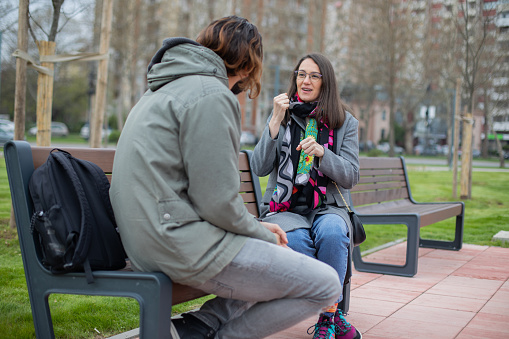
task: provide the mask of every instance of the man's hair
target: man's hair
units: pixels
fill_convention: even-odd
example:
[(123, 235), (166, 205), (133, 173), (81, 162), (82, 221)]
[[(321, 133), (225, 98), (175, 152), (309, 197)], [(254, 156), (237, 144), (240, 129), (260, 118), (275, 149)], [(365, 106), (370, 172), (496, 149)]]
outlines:
[(248, 72), (249, 75), (237, 84), (242, 91), (250, 90), (249, 98), (254, 99), (259, 95), (261, 88), (262, 62), (263, 57), (262, 38), (256, 26), (250, 23), (247, 19), (236, 16), (229, 16), (214, 21), (207, 27), (200, 32), (196, 40), (200, 44), (210, 49), (220, 56), (224, 61), (228, 75), (231, 76), (235, 75), (242, 71)]
[[(322, 82), (318, 98), (317, 113), (317, 121), (319, 121), (323, 118), (328, 124), (329, 128), (338, 128), (342, 126), (346, 118), (346, 110), (351, 111), (347, 105), (342, 101), (340, 97), (335, 74), (334, 69), (328, 58), (321, 54), (317, 53), (314, 53), (303, 56), (295, 67), (294, 71), (298, 71), (302, 62), (307, 59), (312, 59), (317, 65), (322, 75)], [(295, 72), (292, 72), (292, 76), (288, 93), (291, 98), (297, 93), (296, 76)], [(285, 120), (289, 119), (289, 114)]]

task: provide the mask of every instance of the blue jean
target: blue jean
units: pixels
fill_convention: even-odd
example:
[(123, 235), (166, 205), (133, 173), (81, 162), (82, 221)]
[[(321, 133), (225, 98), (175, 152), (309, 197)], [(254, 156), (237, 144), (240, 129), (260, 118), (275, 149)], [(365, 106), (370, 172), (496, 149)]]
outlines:
[(196, 288), (218, 296), (208, 301), (193, 315), (218, 331), (215, 338), (222, 339), (263, 338), (292, 326), (320, 312), (322, 308), (332, 304), (341, 294), (340, 284), (336, 273), (330, 266), (289, 249), (256, 239), (249, 239), (231, 263), (216, 276)]
[[(316, 216), (310, 229), (306, 228), (297, 229), (287, 233), (287, 236), (289, 241), (288, 246), (294, 250), (325, 263), (333, 267), (337, 273), (342, 287), (344, 283), (348, 261), (348, 254), (350, 242), (348, 235), (348, 226), (341, 216), (334, 214), (324, 214)], [(342, 301), (342, 294), (338, 301)]]

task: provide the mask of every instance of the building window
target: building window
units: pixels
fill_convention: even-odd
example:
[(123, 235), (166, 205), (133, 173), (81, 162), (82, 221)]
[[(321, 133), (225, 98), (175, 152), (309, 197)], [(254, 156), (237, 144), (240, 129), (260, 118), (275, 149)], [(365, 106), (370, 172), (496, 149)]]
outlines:
[(381, 132), (381, 140), (385, 140), (385, 129), (382, 129)]
[(382, 113), (382, 120), (385, 121), (386, 119), (386, 110), (383, 110)]

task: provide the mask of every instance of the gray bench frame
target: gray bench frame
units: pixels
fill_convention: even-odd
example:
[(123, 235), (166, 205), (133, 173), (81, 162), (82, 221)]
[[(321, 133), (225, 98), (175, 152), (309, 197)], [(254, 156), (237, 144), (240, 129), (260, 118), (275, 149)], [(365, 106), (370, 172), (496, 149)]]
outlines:
[[(127, 269), (115, 271), (94, 271), (94, 283), (88, 285), (84, 273), (71, 273), (54, 275), (41, 264), (41, 249), (30, 230), (30, 224), (33, 208), (28, 189), (29, 180), (35, 168), (43, 164), (54, 147), (33, 147), (25, 141), (10, 141), (4, 145), (4, 153), (14, 213), (17, 225), (22, 258), (32, 311), (36, 338), (54, 338), (54, 330), (48, 300), (49, 294), (67, 294), (124, 297), (134, 298), (140, 305), (140, 338), (145, 339), (171, 339), (170, 330), (171, 306), (207, 295), (206, 292), (172, 282), (170, 278), (161, 272), (137, 272)], [(251, 151), (242, 151), (239, 155), (240, 185), (240, 193), (249, 212), (255, 216), (259, 216), (259, 201), (261, 201), (261, 190), (258, 177), (251, 171), (250, 164)], [(115, 150), (110, 149), (74, 148), (62, 147), (77, 158), (88, 160), (98, 164), (110, 179)], [(343, 287), (343, 301), (340, 306), (346, 313), (349, 309), (350, 289), (350, 280)]]
[[(404, 265), (396, 265), (383, 263), (367, 262), (362, 259), (360, 247), (355, 247), (353, 253), (354, 268), (359, 271), (413, 277), (418, 271), (418, 255), (419, 247), (453, 250), (461, 250), (463, 239), (464, 213), (464, 202), (434, 202), (418, 203), (412, 197), (404, 157), (382, 158), (360, 157), (360, 181), (351, 191), (352, 201), (356, 212), (364, 224), (402, 224), (407, 226), (407, 239), (406, 260)], [(455, 236), (453, 241), (447, 241), (424, 239), (420, 238), (420, 228), (452, 217), (456, 217)], [(369, 231), (366, 235), (369, 239)]]

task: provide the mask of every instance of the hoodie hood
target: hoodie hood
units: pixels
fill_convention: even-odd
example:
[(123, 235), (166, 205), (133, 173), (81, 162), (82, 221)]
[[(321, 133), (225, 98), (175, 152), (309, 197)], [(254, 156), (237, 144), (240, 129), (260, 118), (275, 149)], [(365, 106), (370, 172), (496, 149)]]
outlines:
[(156, 91), (166, 84), (183, 76), (198, 75), (212, 76), (218, 78), (228, 87), (228, 79), (224, 62), (216, 53), (194, 41), (186, 38), (170, 38), (164, 40), (162, 48), (156, 52), (148, 67), (147, 79), (150, 90)]

